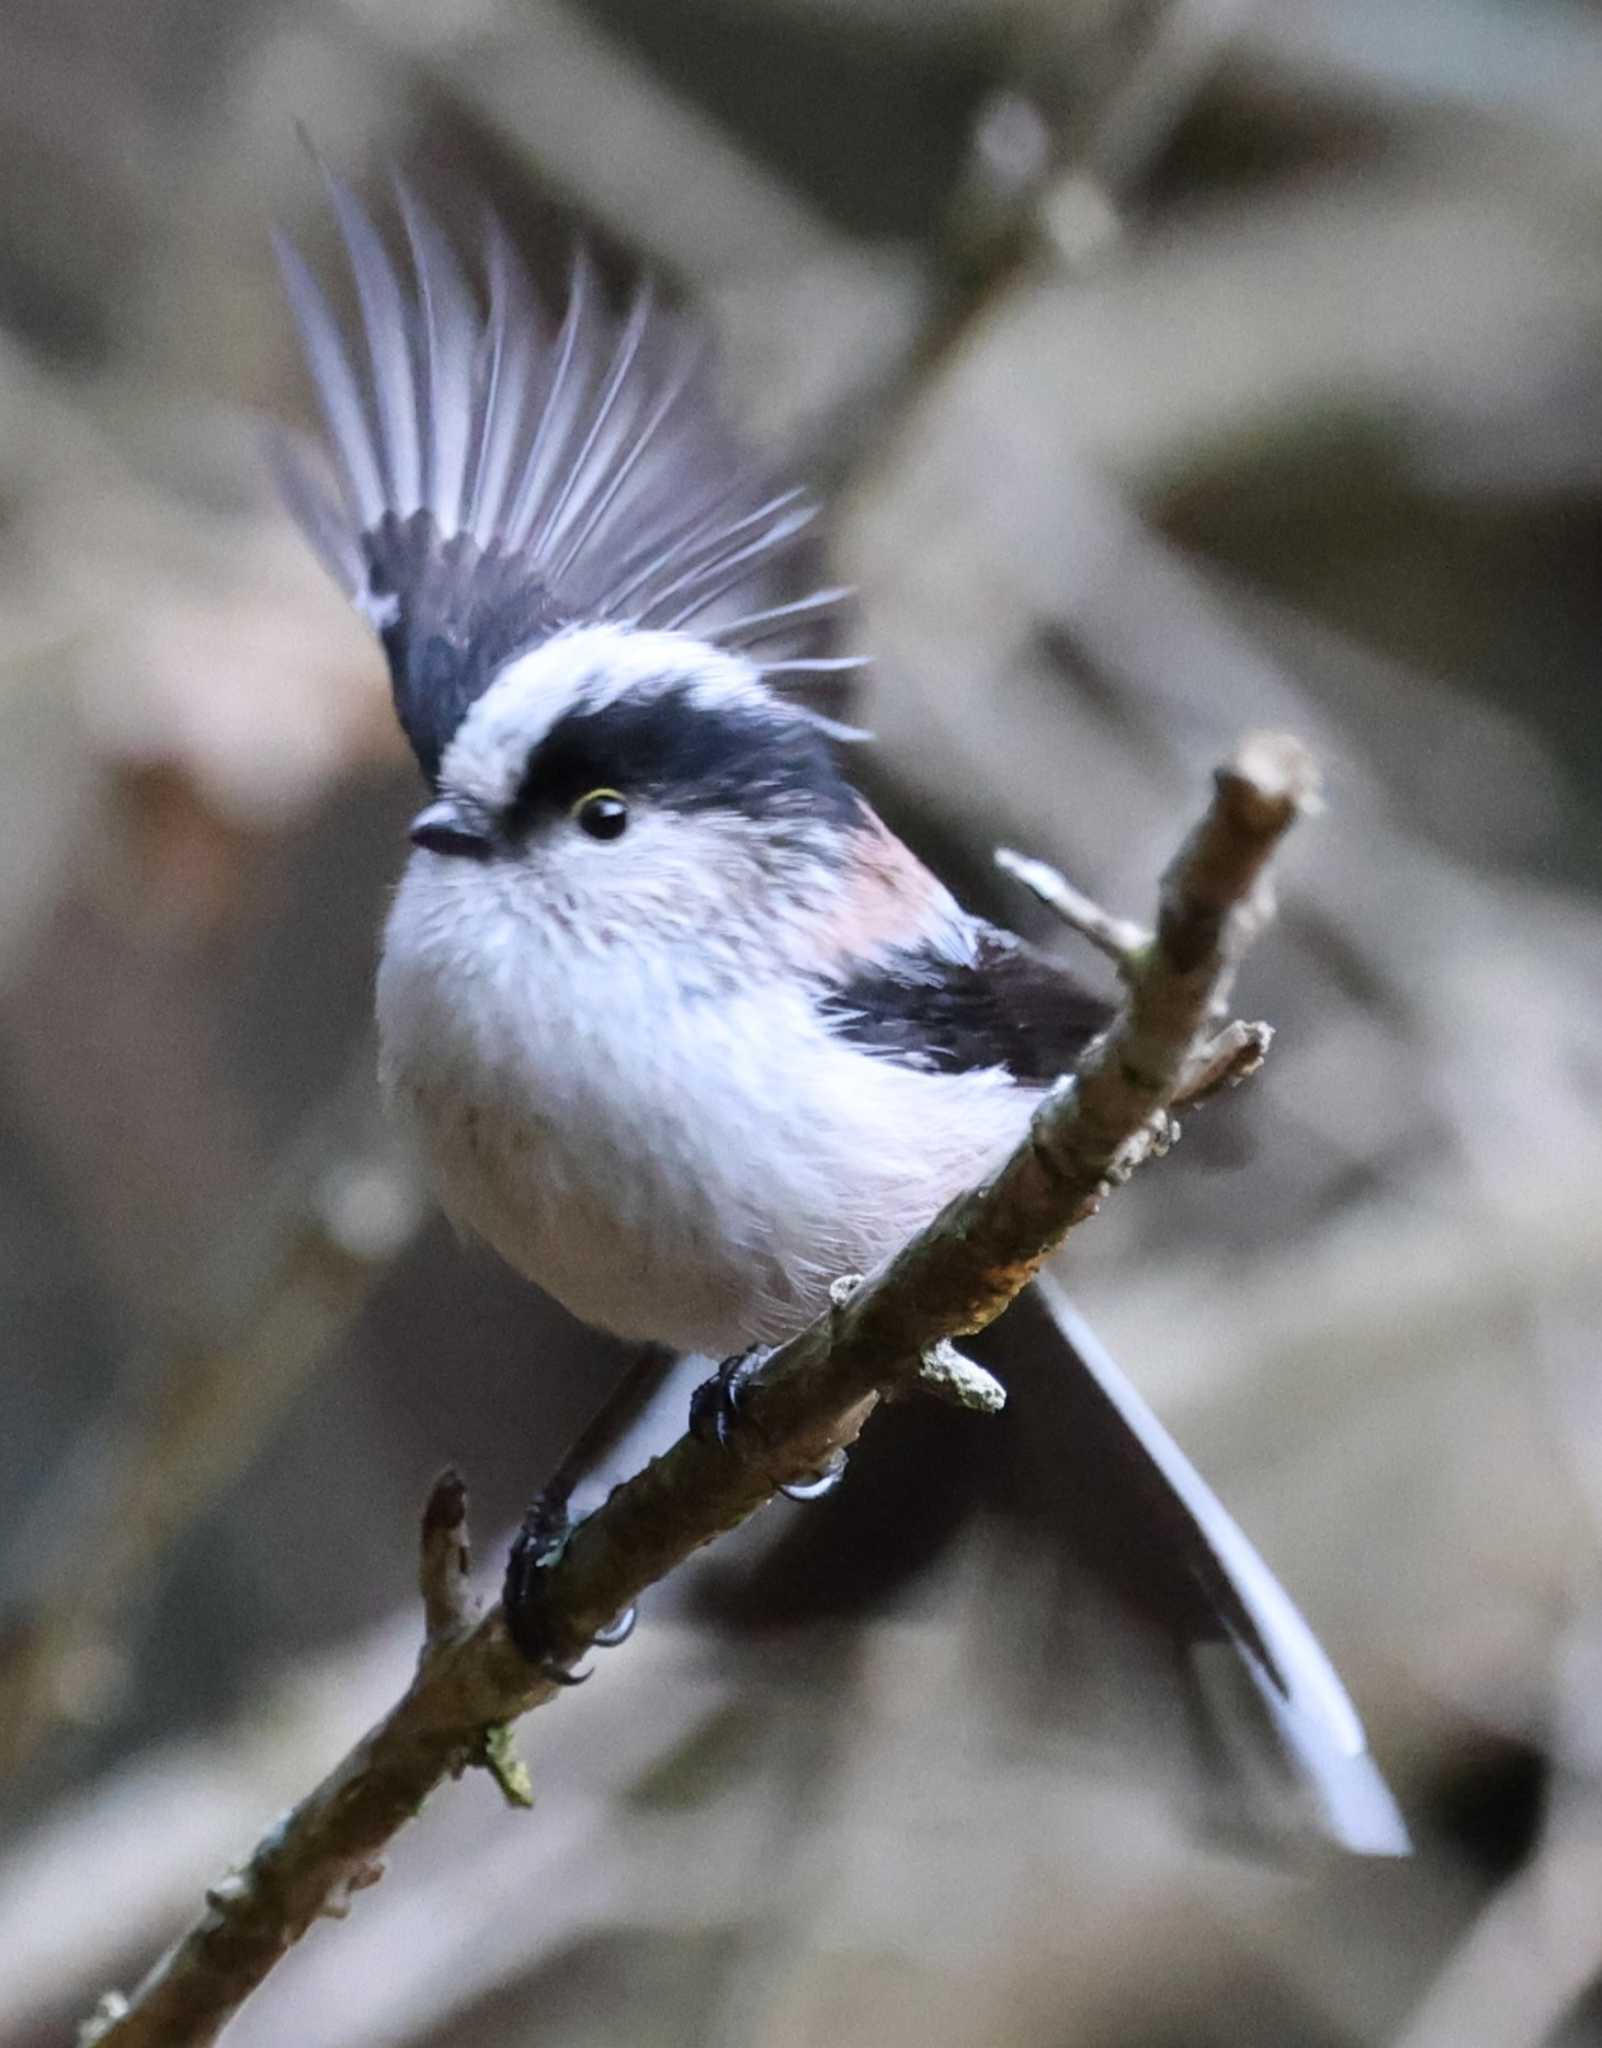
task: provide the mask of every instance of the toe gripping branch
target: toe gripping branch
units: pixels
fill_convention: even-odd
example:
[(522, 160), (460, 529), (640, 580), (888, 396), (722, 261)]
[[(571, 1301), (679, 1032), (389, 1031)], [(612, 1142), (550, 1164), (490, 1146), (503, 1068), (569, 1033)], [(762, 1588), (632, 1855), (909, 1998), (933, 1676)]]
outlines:
[[(698, 1440), (727, 1448), (737, 1432), (753, 1428), (752, 1420), (741, 1410), (741, 1389), (770, 1354), (766, 1348), (758, 1347), (724, 1361), (719, 1370), (696, 1388), (690, 1403), (689, 1430)], [(777, 1490), (793, 1501), (805, 1503), (821, 1500), (836, 1489), (845, 1472), (848, 1457), (842, 1448), (831, 1453), (828, 1463), (810, 1478), (778, 1483)]]
[[(575, 1686), (586, 1681), (592, 1672), (573, 1668), (555, 1655), (549, 1640), (544, 1609), (545, 1573), (561, 1558), (573, 1531), (565, 1494), (549, 1493), (537, 1496), (528, 1509), (509, 1553), (503, 1589), (503, 1610), (509, 1636), (526, 1660), (557, 1686)], [(633, 1632), (638, 1612), (632, 1604), (611, 1623), (594, 1634), (592, 1641), (596, 1647), (609, 1648), (622, 1644)]]
[[(591, 1672), (577, 1669), (554, 1652), (544, 1611), (545, 1574), (559, 1561), (573, 1533), (566, 1488), (560, 1482), (533, 1500), (510, 1550), (503, 1589), (503, 1608), (508, 1634), (525, 1659), (553, 1683), (567, 1687), (585, 1682)], [(751, 1430), (755, 1424), (741, 1409), (740, 1390), (769, 1353), (758, 1348), (730, 1359), (696, 1389), (690, 1404), (689, 1429), (700, 1441), (730, 1447), (737, 1432)], [(844, 1450), (836, 1450), (813, 1477), (779, 1483), (778, 1490), (795, 1502), (814, 1502), (833, 1492), (843, 1476), (847, 1462)], [(635, 1626), (636, 1610), (632, 1605), (591, 1639), (596, 1647), (609, 1648), (625, 1642)]]

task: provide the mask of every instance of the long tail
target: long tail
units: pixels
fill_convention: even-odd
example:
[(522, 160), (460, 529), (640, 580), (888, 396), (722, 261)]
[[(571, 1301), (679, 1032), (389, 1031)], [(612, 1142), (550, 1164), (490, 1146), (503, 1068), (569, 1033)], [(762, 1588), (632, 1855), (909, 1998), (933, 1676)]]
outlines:
[(1048, 1432), (1062, 1463), (1060, 1481), (1082, 1560), (1136, 1619), (1191, 1662), (1222, 1743), (1243, 1760), (1267, 1750), (1308, 1807), (1317, 1826), (1347, 1850), (1368, 1855), (1405, 1855), (1411, 1844), (1400, 1812), (1367, 1748), (1362, 1724), (1332, 1665), (1299, 1612), (1261, 1557), (1062, 1291), (1042, 1277), (995, 1328), (1009, 1357), (1048, 1355), (1068, 1372), (1035, 1382), (1038, 1397), (1060, 1409), (1062, 1427)]

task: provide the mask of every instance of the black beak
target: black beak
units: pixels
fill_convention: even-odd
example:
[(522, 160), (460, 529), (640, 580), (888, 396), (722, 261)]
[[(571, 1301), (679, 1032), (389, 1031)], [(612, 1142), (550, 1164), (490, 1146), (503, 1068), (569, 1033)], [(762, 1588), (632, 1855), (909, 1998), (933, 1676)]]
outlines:
[(443, 856), (462, 857), (480, 861), (488, 859), (493, 851), (493, 838), (482, 822), (453, 799), (440, 799), (419, 813), (410, 824), (409, 836), (415, 846)]

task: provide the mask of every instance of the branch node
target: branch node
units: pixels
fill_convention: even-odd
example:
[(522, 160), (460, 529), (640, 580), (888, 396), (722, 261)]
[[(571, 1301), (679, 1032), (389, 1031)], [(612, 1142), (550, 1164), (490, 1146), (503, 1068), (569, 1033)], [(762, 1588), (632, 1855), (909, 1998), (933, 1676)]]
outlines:
[(1004, 847), (994, 850), (994, 862), (1098, 950), (1112, 960), (1126, 983), (1138, 975), (1154, 940), (1151, 932), (1134, 921), (1120, 918), (1104, 910), (1050, 864)]
[(535, 1802), (532, 1780), (526, 1764), (517, 1751), (510, 1723), (498, 1723), (484, 1729), (474, 1762), (492, 1776), (507, 1806), (520, 1810), (532, 1809)]
[(382, 1859), (363, 1859), (349, 1870), (335, 1889), (318, 1907), (316, 1917), (334, 1920), (342, 1920), (348, 1917), (354, 1895), (379, 1883), (386, 1872)]
[(204, 1897), (207, 1907), (221, 1916), (226, 1916), (231, 1909), (250, 1896), (251, 1886), (243, 1871), (235, 1868), (205, 1890)]
[(977, 1413), (996, 1414), (1006, 1405), (1006, 1389), (997, 1378), (957, 1349), (949, 1339), (941, 1339), (923, 1352), (916, 1384), (920, 1390), (949, 1404)]
[(1274, 1037), (1273, 1027), (1264, 1022), (1247, 1022), (1237, 1019), (1225, 1025), (1184, 1067), (1174, 1100), (1187, 1108), (1202, 1105), (1256, 1073), (1264, 1063)]
[(470, 1626), (477, 1619), (477, 1608), (470, 1591), (471, 1554), (467, 1522), (467, 1494), (464, 1479), (454, 1467), (446, 1467), (436, 1478), (425, 1505), (421, 1523), (419, 1582), (425, 1621), (424, 1655), (445, 1640)]
[(1130, 1160), (1130, 1170), (1147, 1159), (1165, 1157), (1182, 1138), (1182, 1126), (1171, 1110), (1166, 1108), (1154, 1111), (1146, 1127), (1146, 1143), (1138, 1158)]

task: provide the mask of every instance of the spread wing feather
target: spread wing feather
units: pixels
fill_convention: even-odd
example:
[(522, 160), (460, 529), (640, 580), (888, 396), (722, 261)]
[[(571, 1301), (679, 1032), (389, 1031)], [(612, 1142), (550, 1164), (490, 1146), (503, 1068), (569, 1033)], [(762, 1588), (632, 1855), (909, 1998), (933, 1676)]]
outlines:
[(491, 218), (476, 279), (419, 198), (397, 184), (403, 263), (348, 185), (324, 171), (354, 288), (357, 332), (348, 338), (315, 275), (292, 244), (277, 236), (278, 259), (322, 416), (332, 489), (292, 442), (274, 450), (285, 499), (323, 562), (384, 637), (399, 718), (430, 781), (459, 719), (503, 663), (567, 626), (604, 621), (690, 631), (784, 677), (825, 675), (858, 662), (822, 653), (822, 639), (847, 594), (830, 588), (798, 599), (776, 577), (815, 515), (800, 491), (774, 493), (723, 428), (712, 400), (704, 339), (690, 323), (662, 311), (647, 284), (616, 317), (583, 250), (575, 257), (565, 309), (554, 330), (503, 228)]

